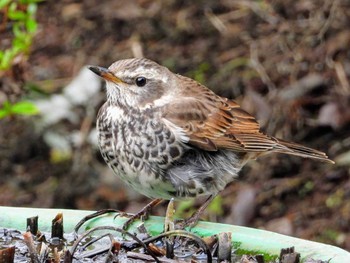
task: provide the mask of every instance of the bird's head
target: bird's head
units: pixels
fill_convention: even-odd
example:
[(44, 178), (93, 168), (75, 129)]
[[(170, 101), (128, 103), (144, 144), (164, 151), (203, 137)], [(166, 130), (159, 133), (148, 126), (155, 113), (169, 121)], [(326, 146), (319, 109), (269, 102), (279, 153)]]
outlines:
[(110, 103), (122, 104), (129, 107), (143, 107), (159, 99), (163, 96), (173, 92), (174, 87), (176, 87), (176, 75), (174, 74), (166, 68), (150, 60), (143, 58), (135, 58), (131, 59), (119, 60), (112, 64), (108, 69), (96, 66), (89, 66), (89, 69), (101, 77), (106, 81), (107, 98)]

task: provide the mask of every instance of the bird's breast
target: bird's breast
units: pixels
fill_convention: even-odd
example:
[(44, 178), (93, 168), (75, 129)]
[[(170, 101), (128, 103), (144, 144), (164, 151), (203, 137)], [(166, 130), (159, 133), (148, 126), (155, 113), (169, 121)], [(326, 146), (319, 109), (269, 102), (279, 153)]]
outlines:
[(165, 180), (164, 175), (168, 167), (176, 160), (180, 158), (184, 151), (182, 143), (178, 141), (176, 137), (162, 120), (156, 114), (133, 111), (126, 112), (122, 109), (114, 108), (107, 108), (104, 112), (99, 114), (97, 125), (99, 146), (102, 155), (107, 164), (113, 169), (116, 174), (133, 187), (137, 188), (138, 185), (145, 186), (154, 184)]

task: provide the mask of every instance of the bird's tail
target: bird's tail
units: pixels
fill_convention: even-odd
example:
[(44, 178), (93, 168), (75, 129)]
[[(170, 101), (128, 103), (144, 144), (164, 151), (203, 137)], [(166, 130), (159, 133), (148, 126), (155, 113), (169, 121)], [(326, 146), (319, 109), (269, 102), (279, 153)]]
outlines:
[(289, 154), (306, 158), (311, 158), (330, 163), (334, 164), (334, 161), (330, 160), (326, 154), (320, 151), (310, 148), (304, 146), (296, 143), (290, 142), (285, 141), (280, 139), (274, 138), (277, 142), (280, 147), (276, 147), (273, 151), (281, 153)]

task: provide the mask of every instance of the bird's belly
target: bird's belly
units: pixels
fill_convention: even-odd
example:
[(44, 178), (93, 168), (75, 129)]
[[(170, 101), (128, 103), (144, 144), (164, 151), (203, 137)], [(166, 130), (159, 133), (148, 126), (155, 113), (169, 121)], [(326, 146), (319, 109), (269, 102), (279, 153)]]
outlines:
[(166, 199), (177, 198), (176, 194), (176, 190), (172, 184), (159, 175), (155, 173), (151, 172), (147, 169), (144, 169), (137, 171), (132, 166), (127, 163), (120, 161), (117, 165), (111, 164), (107, 162), (111, 169), (114, 171), (115, 175), (122, 179), (123, 183), (124, 182), (138, 192), (150, 198), (159, 198)]
[(167, 199), (176, 198), (176, 190), (169, 180), (165, 180), (163, 176), (161, 176), (161, 169), (157, 169), (154, 167), (150, 167), (150, 165), (142, 159), (130, 154), (126, 154), (127, 150), (123, 149), (117, 151), (111, 147), (106, 147), (109, 145), (105, 145), (99, 149), (104, 160), (107, 164), (120, 179), (139, 193), (151, 198), (158, 198)]
[[(213, 180), (207, 185), (200, 183), (201, 179), (187, 178), (186, 172), (184, 170), (180, 169), (174, 173), (169, 173), (170, 169), (162, 173), (160, 168), (158, 173), (145, 163), (141, 163), (137, 169), (132, 165), (133, 161), (129, 158), (129, 161), (124, 155), (115, 156), (114, 154), (113, 158), (105, 152), (101, 150), (102, 155), (108, 165), (121, 180), (136, 191), (150, 198), (159, 198), (169, 200), (172, 198), (176, 200), (184, 200), (203, 195), (215, 194), (227, 184), (221, 185), (219, 190)], [(181, 183), (175, 180), (182, 178)]]

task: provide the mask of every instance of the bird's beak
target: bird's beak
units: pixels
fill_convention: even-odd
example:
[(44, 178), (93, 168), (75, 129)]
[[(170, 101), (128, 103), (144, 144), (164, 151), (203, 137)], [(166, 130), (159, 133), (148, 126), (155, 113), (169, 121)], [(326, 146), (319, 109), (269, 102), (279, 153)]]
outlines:
[(105, 68), (97, 66), (88, 66), (89, 69), (93, 72), (107, 81), (110, 81), (116, 83), (122, 83), (123, 81), (114, 75), (112, 72)]

